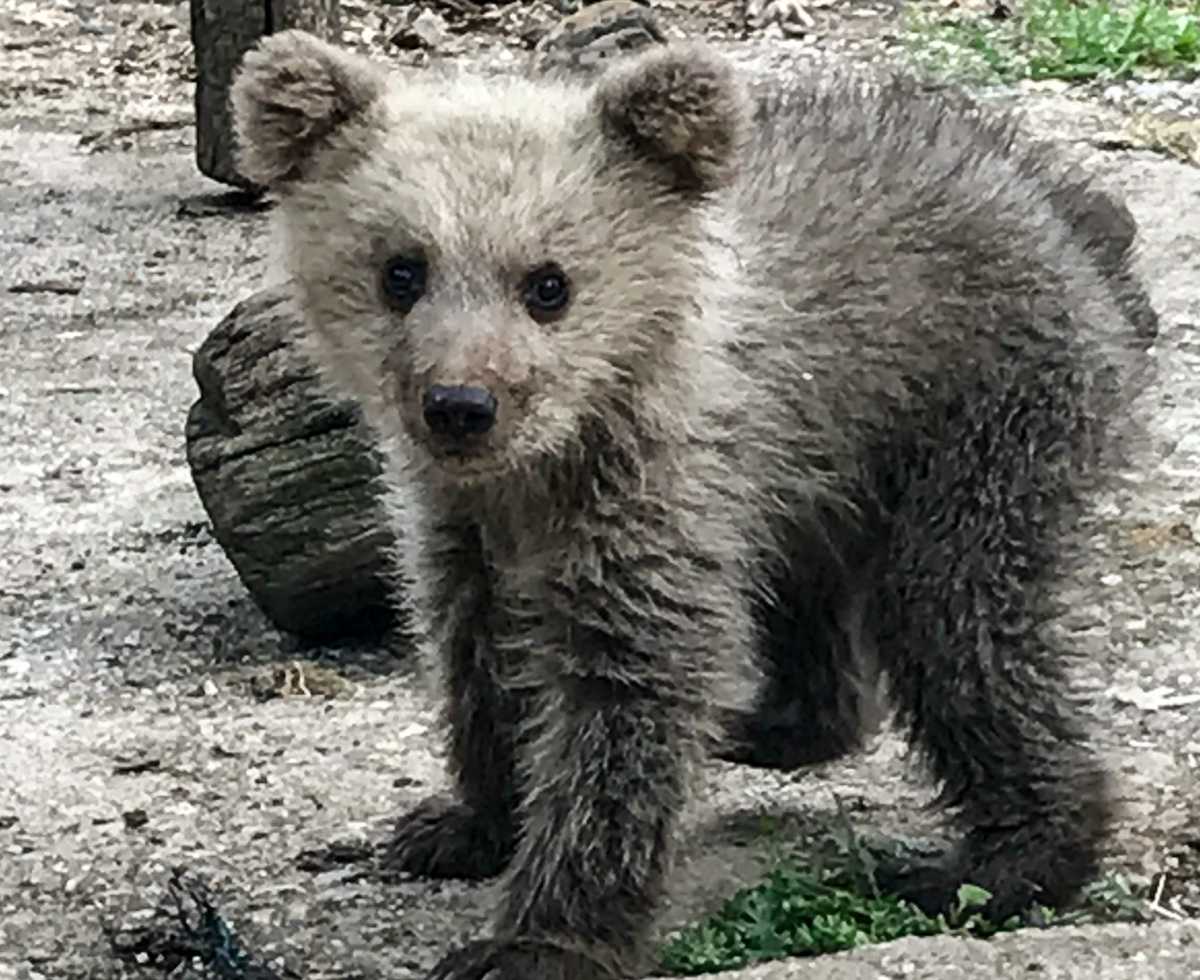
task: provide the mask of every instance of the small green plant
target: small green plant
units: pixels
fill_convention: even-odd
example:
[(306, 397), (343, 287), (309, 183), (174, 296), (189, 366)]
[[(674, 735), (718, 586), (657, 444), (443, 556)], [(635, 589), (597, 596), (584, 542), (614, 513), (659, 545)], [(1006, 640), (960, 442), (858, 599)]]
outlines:
[[(815, 956), (905, 937), (953, 933), (988, 936), (1002, 930), (1020, 927), (1016, 918), (999, 927), (990, 923), (977, 912), (991, 897), (988, 891), (968, 884), (959, 889), (957, 906), (947, 916), (930, 917), (896, 896), (876, 895), (867, 898), (844, 873), (810, 871), (789, 860), (776, 866), (761, 884), (737, 892), (714, 915), (673, 935), (662, 949), (661, 967), (670, 974), (693, 975), (742, 967), (755, 962), (794, 956)], [(1042, 910), (1047, 919), (1051, 910)]]
[(954, 908), (948, 914), (931, 917), (895, 896), (880, 895), (871, 883), (862, 879), (861, 870), (810, 870), (793, 857), (779, 861), (761, 884), (738, 891), (708, 918), (674, 933), (663, 946), (659, 963), (665, 973), (688, 976), (738, 968), (766, 960), (827, 954), (910, 936), (954, 934), (984, 938), (1030, 925), (1044, 927), (1092, 922), (1145, 921), (1146, 904), (1134, 884), (1121, 874), (1111, 873), (1085, 887), (1080, 906), (1064, 913), (1045, 906), (1035, 906), (1025, 918), (1013, 917), (999, 926), (983, 917), (980, 911), (992, 897), (987, 890), (967, 883), (960, 887)]
[(1047, 0), (1032, 7), (1024, 20), (1024, 32), (1029, 41), (1028, 71), (1031, 78), (1062, 78), (1070, 80), (1102, 76), (1118, 78), (1129, 77), (1139, 68), (1168, 69), (1194, 65), (1200, 52), (1200, 5), (1174, 8), (1162, 0), (1141, 0), (1131, 5), (1117, 5), (1106, 0), (1078, 5), (1065, 0)]
[(1147, 886), (1143, 883), (1136, 883), (1124, 874), (1112, 872), (1084, 887), (1082, 908), (1072, 915), (1071, 921), (1148, 921), (1151, 917), (1144, 894)]
[(932, 918), (898, 897), (882, 893), (875, 876), (881, 861), (897, 867), (918, 866), (936, 858), (938, 843), (861, 837), (842, 799), (835, 794), (836, 816), (821, 832), (797, 838), (786, 822), (764, 815), (747, 827), (769, 870), (761, 884), (739, 890), (710, 916), (671, 935), (660, 951), (660, 967), (665, 973), (688, 976), (738, 968), (765, 960), (826, 954), (910, 936), (954, 934), (984, 938), (1026, 926), (1044, 927), (1085, 922), (1136, 920), (1146, 917), (1145, 883), (1136, 884), (1117, 872), (1088, 884), (1078, 905), (1064, 912), (1039, 905), (998, 925), (981, 914), (992, 896), (988, 890), (966, 882), (958, 889), (956, 904), (946, 913)]
[(820, 955), (910, 935), (928, 935), (939, 931), (937, 923), (894, 897), (867, 898), (838, 884), (832, 877), (804, 871), (791, 864), (778, 865), (762, 884), (737, 892), (711, 917), (672, 936), (663, 950), (662, 967), (673, 974), (692, 975), (740, 967), (758, 961), (801, 955)]
[(1021, 78), (1079, 80), (1098, 78), (1120, 79), (1142, 74), (1194, 76), (1200, 69), (1200, 2), (1193, 0), (1030, 0), (1018, 3), (1016, 16), (996, 21), (971, 12), (945, 17), (922, 7), (910, 8), (905, 34), (912, 57), (920, 66), (937, 75), (954, 75), (977, 81), (1013, 81)]

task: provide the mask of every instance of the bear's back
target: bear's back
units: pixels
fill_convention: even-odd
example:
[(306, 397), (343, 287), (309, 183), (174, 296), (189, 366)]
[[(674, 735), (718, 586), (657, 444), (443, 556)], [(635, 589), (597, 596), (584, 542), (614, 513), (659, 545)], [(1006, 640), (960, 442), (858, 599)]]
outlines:
[[(738, 266), (751, 281), (745, 295), (760, 308), (745, 319), (744, 350), (777, 352), (773, 357), (756, 356), (750, 370), (773, 372), (774, 387), (821, 404), (823, 411), (885, 429), (913, 405), (952, 401), (972, 386), (997, 387), (1029, 374), (1089, 375), (1102, 382), (1088, 387), (1098, 407), (1130, 382), (1144, 346), (1084, 238), (1072, 227), (1055, 195), (1072, 176), (1048, 148), (1026, 140), (1010, 117), (974, 109), (966, 100), (920, 90), (905, 78), (864, 79), (833, 71), (798, 79), (787, 89), (756, 89), (754, 124), (728, 211), (740, 252)], [(1123, 228), (1115, 262), (1121, 267), (1133, 233)]]

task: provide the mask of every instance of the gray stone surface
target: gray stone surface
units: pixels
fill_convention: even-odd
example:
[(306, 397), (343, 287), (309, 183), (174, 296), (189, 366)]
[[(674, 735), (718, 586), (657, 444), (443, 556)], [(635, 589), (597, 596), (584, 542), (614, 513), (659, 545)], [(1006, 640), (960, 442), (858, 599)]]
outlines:
[(911, 978), (936, 978), (940, 980), (977, 980), (981, 978), (1035, 978), (1039, 980), (1186, 980), (1200, 975), (1200, 924), (1188, 923), (1160, 923), (1150, 927), (1119, 925), (1084, 928), (1066, 928), (1040, 934), (1026, 932), (985, 941), (941, 937), (923, 940), (907, 939), (866, 950), (804, 962), (794, 960), (763, 965), (737, 973), (714, 975), (725, 980), (733, 976), (748, 980), (907, 980)]
[[(264, 214), (212, 212), (193, 198), (213, 188), (195, 170), (190, 128), (156, 128), (114, 141), (79, 143), (81, 131), (116, 124), (125, 102), (85, 113), (94, 86), (70, 103), (34, 96), (0, 104), (0, 609), (0, 979), (107, 980), (147, 976), (105, 956), (101, 923), (129, 919), (157, 899), (171, 867), (180, 862), (212, 878), (225, 911), (259, 953), (284, 955), (308, 980), (417, 977), (448, 947), (485, 927), (496, 886), (383, 880), (361, 864), (304, 871), (295, 858), (330, 842), (379, 840), (395, 814), (444, 782), (431, 702), (406, 661), (382, 644), (304, 649), (275, 631), (251, 601), (210, 532), (186, 465), (182, 429), (195, 394), (190, 354), (234, 303), (258, 289), (268, 250)], [(1120, 783), (1124, 812), (1108, 865), (1162, 888), (1161, 923), (1016, 934), (986, 944), (953, 939), (913, 940), (829, 958), (759, 966), (753, 976), (869, 980), (911, 977), (1200, 978), (1197, 925), (1167, 918), (1198, 914), (1200, 705), (1200, 330), (1200, 171), (1148, 153), (1095, 153), (1089, 160), (1126, 193), (1145, 233), (1144, 266), (1163, 319), (1158, 382), (1144, 394), (1151, 432), (1140, 460), (1080, 527), (1077, 563), (1055, 624), (1084, 654), (1083, 672), (1097, 692), (1097, 725)], [(929, 788), (907, 773), (897, 740), (885, 735), (872, 751), (843, 765), (791, 778), (714, 765), (690, 818), (664, 929), (712, 906), (738, 883), (754, 880), (766, 851), (752, 833), (763, 814), (811, 827), (833, 818), (836, 795), (863, 831), (912, 834), (929, 826), (918, 810)], [(1067, 140), (1113, 124), (1109, 111), (1057, 94), (1022, 93), (1039, 129)], [(153, 118), (185, 114), (190, 91), (172, 82)], [(17, 61), (0, 58), (0, 84), (15, 92)]]

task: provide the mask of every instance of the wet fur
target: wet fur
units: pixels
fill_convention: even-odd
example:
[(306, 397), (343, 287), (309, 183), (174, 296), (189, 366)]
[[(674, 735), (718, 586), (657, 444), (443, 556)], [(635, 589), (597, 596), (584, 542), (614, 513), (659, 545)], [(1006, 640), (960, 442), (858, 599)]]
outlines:
[[(312, 351), (332, 379), (359, 398), (389, 451), (407, 601), (441, 671), (457, 800), (429, 800), (401, 822), (394, 860), (422, 875), (508, 875), (494, 936), (446, 958), (434, 977), (588, 978), (640, 972), (676, 825), (700, 760), (711, 752), (756, 765), (793, 768), (853, 751), (873, 716), (875, 670), (963, 830), (962, 845), (941, 864), (894, 883), (932, 910), (945, 906), (964, 877), (993, 891), (993, 916), (1068, 899), (1093, 873), (1111, 815), (1106, 775), (1090, 744), (1065, 655), (1037, 629), (1040, 599), (1058, 572), (1057, 539), (1074, 514), (1079, 491), (1119, 441), (1108, 420), (1121, 417), (1155, 319), (1131, 264), (1134, 226), (1124, 207), (1003, 120), (889, 79), (870, 85), (833, 73), (801, 78), (785, 92), (746, 84), (705, 47), (667, 47), (613, 68), (595, 86), (523, 79), (389, 82), (382, 72), (297, 32), (281, 33), (248, 55), (233, 94), (248, 175), (278, 192), (286, 267), (302, 299)], [(482, 451), (464, 462), (441, 457), (425, 439), (419, 395), (429, 383), (485, 384), (500, 398), (500, 422)], [(573, 303), (555, 323), (536, 324), (521, 306), (516, 285), (526, 268), (554, 259), (572, 279)], [(378, 269), (389, 255), (417, 250), (429, 257), (430, 291), (405, 317), (382, 300)], [(752, 710), (736, 706), (736, 676), (752, 663), (765, 674)]]

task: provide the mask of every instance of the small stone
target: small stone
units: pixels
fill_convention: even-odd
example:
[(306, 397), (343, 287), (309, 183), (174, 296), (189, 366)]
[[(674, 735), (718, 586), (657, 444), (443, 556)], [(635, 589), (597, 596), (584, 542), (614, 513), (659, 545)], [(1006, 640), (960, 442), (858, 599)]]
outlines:
[(138, 829), (146, 825), (149, 820), (148, 815), (145, 810), (139, 808), (122, 813), (122, 818), (127, 829)]
[(390, 43), (404, 50), (414, 50), (423, 49), (432, 51), (443, 47), (449, 35), (449, 30), (443, 18), (433, 11), (425, 9), (413, 21), (396, 32), (390, 39)]
[(569, 73), (587, 73), (599, 70), (614, 57), (642, 49), (653, 44), (665, 43), (667, 38), (659, 22), (648, 8), (632, 0), (602, 0), (560, 20), (536, 45), (531, 68), (536, 75), (561, 71)]
[(35, 281), (22, 281), (14, 283), (8, 287), (8, 292), (15, 294), (30, 294), (45, 293), (59, 295), (77, 295), (83, 290), (83, 281), (71, 281), (63, 279), (46, 279)]

